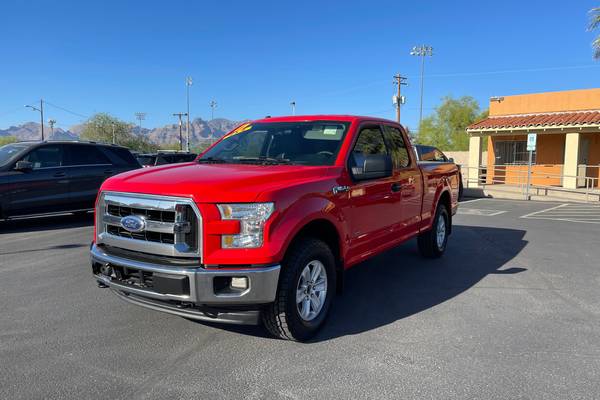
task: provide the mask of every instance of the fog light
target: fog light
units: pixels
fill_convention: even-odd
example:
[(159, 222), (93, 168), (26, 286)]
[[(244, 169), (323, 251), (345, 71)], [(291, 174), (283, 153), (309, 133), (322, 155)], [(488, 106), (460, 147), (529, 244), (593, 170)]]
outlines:
[(113, 268), (109, 265), (107, 264), (103, 264), (100, 268), (101, 275), (102, 274), (110, 277), (113, 273)]
[(248, 278), (246, 277), (232, 277), (231, 280), (231, 288), (236, 289), (244, 290), (248, 288)]

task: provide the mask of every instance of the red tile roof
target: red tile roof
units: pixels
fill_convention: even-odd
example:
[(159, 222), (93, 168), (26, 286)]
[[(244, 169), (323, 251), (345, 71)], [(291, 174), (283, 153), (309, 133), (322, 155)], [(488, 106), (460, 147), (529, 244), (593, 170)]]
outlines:
[(481, 121), (474, 123), (467, 127), (467, 131), (488, 130), (504, 130), (518, 128), (541, 127), (581, 126), (596, 126), (600, 127), (600, 110), (595, 110), (591, 111), (581, 111), (548, 113), (544, 113), (517, 115), (491, 116)]

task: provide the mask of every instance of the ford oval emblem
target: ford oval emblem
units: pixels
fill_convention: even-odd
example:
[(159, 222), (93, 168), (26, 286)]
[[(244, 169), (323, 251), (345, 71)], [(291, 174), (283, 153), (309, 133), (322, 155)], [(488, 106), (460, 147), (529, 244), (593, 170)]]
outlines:
[(120, 221), (122, 227), (128, 231), (133, 232), (140, 232), (144, 230), (146, 224), (144, 218), (139, 216), (133, 215), (122, 217)]

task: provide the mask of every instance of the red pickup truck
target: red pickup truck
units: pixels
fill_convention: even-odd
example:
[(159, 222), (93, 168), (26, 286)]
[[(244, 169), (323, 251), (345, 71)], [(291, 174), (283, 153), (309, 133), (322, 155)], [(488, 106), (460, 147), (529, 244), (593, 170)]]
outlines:
[(458, 169), (454, 163), (418, 163), (406, 132), (395, 122), (371, 117), (318, 115), (270, 118), (245, 123), (226, 135), (193, 162), (131, 171), (112, 177), (104, 182), (97, 198), (94, 240), (91, 247), (91, 260), (94, 277), (100, 287), (109, 287), (121, 298), (134, 304), (196, 320), (254, 324), (262, 322), (277, 337), (301, 341), (310, 338), (324, 323), (336, 292), (341, 289), (345, 271), (350, 267), (416, 236), (420, 250), (425, 257), (438, 257), (444, 254), (458, 197)]

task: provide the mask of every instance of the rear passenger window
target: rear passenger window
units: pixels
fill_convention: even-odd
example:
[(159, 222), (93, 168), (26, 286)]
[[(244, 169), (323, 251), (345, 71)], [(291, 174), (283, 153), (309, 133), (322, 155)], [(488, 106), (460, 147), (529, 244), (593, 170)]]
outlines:
[(110, 160), (95, 146), (91, 145), (84, 145), (70, 144), (66, 145), (68, 157), (69, 165), (87, 165), (110, 164)]
[(135, 158), (130, 151), (124, 148), (114, 147), (103, 147), (105, 146), (99, 148), (110, 160), (112, 164), (120, 166), (134, 166), (139, 167), (138, 162)]
[(410, 163), (410, 159), (409, 155), (408, 150), (403, 137), (401, 131), (397, 128), (385, 125), (384, 129), (386, 133), (386, 136), (391, 147), (390, 149), (393, 162), (395, 168), (403, 168), (407, 167)]
[(60, 145), (49, 145), (47, 146), (40, 147), (32, 151), (23, 158), (23, 160), (31, 162), (33, 165), (33, 169), (59, 167), (64, 165), (63, 151), (63, 147)]

